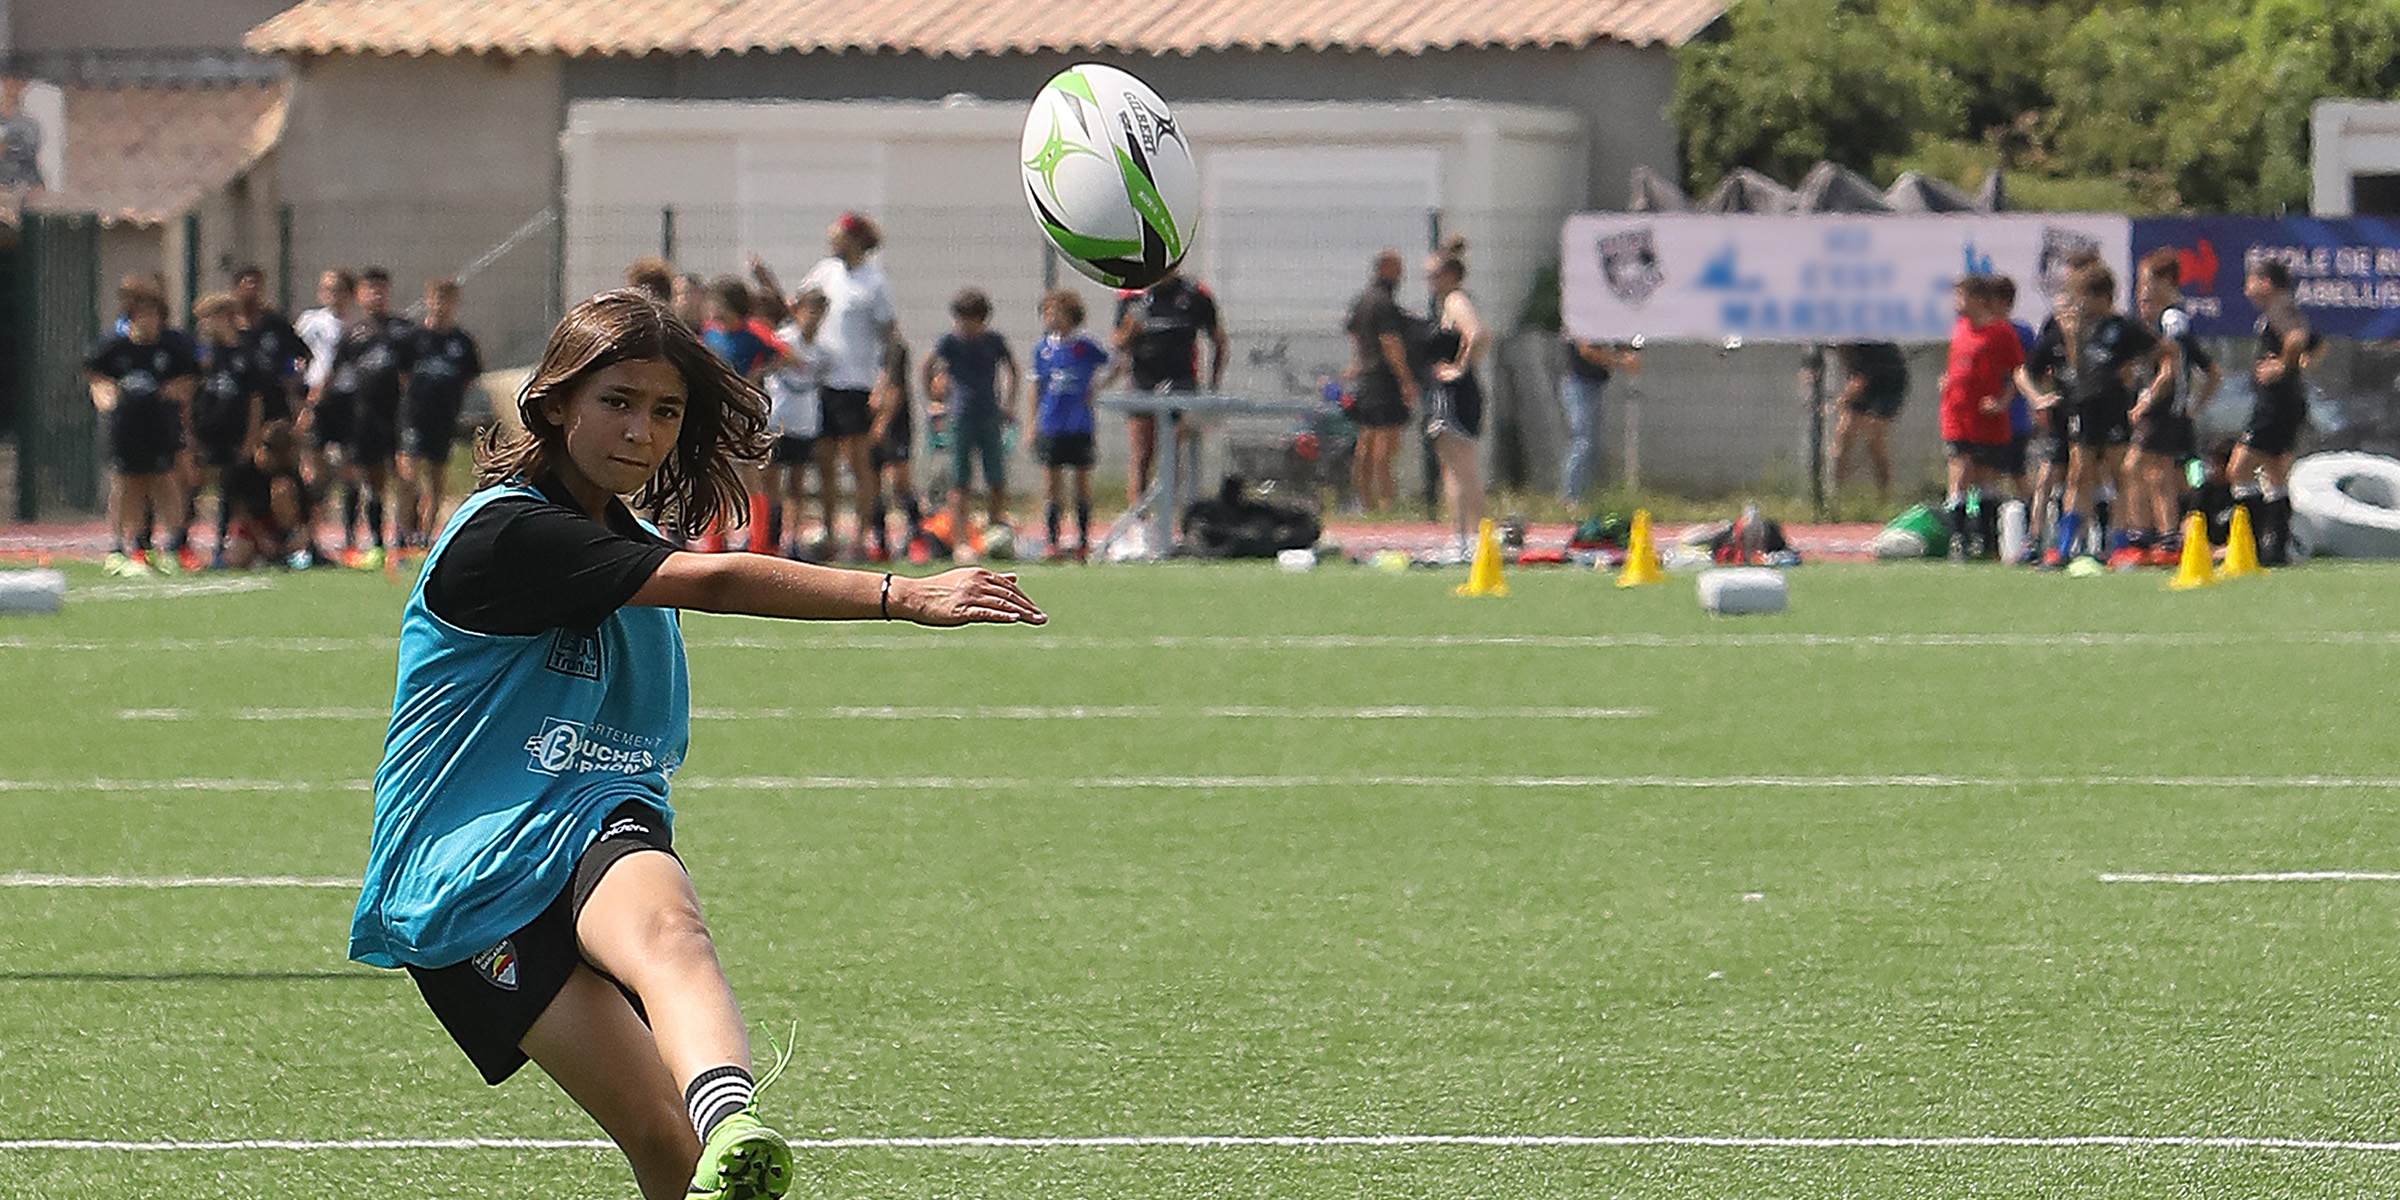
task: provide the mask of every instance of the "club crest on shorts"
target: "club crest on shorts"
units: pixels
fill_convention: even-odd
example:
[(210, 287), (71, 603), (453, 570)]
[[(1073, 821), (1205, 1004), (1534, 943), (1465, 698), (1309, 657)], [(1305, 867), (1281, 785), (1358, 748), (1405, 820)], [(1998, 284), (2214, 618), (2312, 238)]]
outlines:
[(477, 973), (494, 986), (507, 991), (518, 991), (518, 958), (512, 939), (505, 939), (471, 959)]
[(601, 653), (599, 639), (588, 633), (563, 628), (556, 631), (545, 665), (549, 671), (597, 681), (600, 673)]
[(1612, 292), (1627, 304), (1640, 306), (1664, 284), (1665, 278), (1659, 260), (1654, 231), (1650, 226), (1601, 237), (1598, 241), (1602, 272)]

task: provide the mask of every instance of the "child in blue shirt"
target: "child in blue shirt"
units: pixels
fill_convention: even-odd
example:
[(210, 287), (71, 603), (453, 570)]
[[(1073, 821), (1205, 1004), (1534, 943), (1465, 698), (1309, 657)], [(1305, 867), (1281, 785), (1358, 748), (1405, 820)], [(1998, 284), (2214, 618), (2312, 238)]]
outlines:
[(1061, 539), (1061, 514), (1066, 471), (1073, 470), (1078, 538), (1074, 555), (1078, 562), (1088, 558), (1090, 547), (1090, 472), (1095, 463), (1095, 424), (1091, 398), (1113, 380), (1117, 371), (1105, 346), (1081, 328), (1087, 315), (1081, 295), (1071, 288), (1058, 288), (1044, 295), (1040, 310), (1046, 333), (1033, 355), (1033, 371), (1038, 391), (1035, 452), (1047, 473), (1047, 505), (1048, 561), (1060, 561), (1067, 557)]

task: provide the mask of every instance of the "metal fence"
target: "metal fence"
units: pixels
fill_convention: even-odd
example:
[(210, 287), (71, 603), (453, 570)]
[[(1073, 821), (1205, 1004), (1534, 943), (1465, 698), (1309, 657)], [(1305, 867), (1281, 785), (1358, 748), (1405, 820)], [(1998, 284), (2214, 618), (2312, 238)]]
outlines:
[(28, 213), (14, 246), (0, 253), (0, 377), (10, 399), (0, 406), (16, 444), (13, 509), (22, 520), (53, 512), (94, 510), (100, 501), (97, 417), (83, 384), (82, 362), (100, 328), (99, 279), (100, 239), (98, 222), (91, 217)]

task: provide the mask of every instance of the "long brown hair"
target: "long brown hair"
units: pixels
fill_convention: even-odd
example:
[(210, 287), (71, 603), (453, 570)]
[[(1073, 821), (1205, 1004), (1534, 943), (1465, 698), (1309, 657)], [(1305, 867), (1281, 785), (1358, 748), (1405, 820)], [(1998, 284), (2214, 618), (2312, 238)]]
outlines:
[(628, 361), (663, 360), (675, 368), (688, 390), (685, 414), (674, 451), (632, 499), (635, 504), (687, 529), (702, 529), (741, 503), (745, 493), (735, 462), (760, 459), (767, 449), (767, 398), (709, 350), (689, 328), (643, 291), (629, 288), (600, 293), (574, 306), (553, 332), (541, 362), (517, 398), (522, 431), (488, 434), (476, 453), (479, 488), (516, 478), (533, 479), (555, 471), (565, 431), (542, 412), (545, 401), (570, 399), (595, 373)]

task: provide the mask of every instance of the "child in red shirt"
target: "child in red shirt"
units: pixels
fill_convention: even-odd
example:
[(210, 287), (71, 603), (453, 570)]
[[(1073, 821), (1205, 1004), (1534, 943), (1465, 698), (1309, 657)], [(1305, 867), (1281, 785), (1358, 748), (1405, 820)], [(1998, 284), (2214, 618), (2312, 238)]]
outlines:
[[(2011, 435), (2007, 406), (2007, 389), (2017, 367), (2023, 363), (2023, 349), (2007, 316), (2006, 286), (1999, 276), (1979, 274), (1961, 278), (1954, 293), (1959, 319), (1951, 339), (1941, 392), (1940, 424), (1947, 451), (1947, 508), (1958, 551), (1967, 550), (1967, 489), (1987, 489), (2004, 473)], [(1986, 553), (1996, 551), (1998, 504), (1987, 502), (1980, 506), (1980, 540)]]

